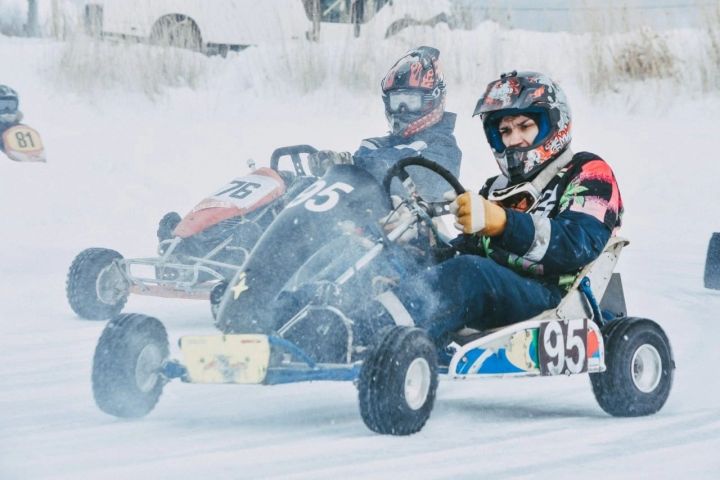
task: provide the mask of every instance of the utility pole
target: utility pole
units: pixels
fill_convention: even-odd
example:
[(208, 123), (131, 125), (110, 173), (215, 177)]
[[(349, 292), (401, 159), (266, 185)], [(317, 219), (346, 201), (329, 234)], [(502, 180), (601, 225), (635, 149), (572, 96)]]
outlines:
[(52, 0), (51, 4), (52, 12), (52, 25), (53, 35), (56, 39), (61, 37), (61, 15), (58, 0)]
[(35, 37), (39, 35), (38, 20), (38, 5), (37, 0), (28, 0), (28, 7), (27, 22), (25, 26), (25, 32), (27, 36)]

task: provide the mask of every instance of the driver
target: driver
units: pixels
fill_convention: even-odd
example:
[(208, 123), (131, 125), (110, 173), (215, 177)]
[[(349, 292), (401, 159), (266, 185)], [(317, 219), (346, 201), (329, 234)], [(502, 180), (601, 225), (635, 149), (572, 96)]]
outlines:
[(7, 86), (0, 84), (0, 151), (4, 151), (2, 136), (6, 130), (16, 125), (22, 120), (23, 115), (21, 111), (19, 111), (19, 98), (16, 91)]
[(623, 208), (618, 186), (610, 166), (598, 156), (587, 152), (573, 153), (571, 149), (571, 114), (565, 95), (558, 85), (545, 75), (533, 72), (510, 72), (491, 82), (477, 103), (474, 114), (481, 117), (486, 137), (501, 171), (500, 175), (489, 179), (478, 193), (446, 194), (455, 217), (455, 226), (463, 232), (454, 242), (453, 256), (409, 279), (393, 290), (381, 293), (367, 313), (366, 335), (387, 324), (416, 325), (427, 330), (433, 339), (442, 340), (448, 334), (465, 326), (485, 330), (528, 319), (558, 304), (580, 269), (597, 258), (613, 233), (620, 225)]
[[(369, 171), (378, 181), (382, 180), (389, 167), (404, 158), (420, 155), (439, 164), (458, 177), (460, 168), (461, 153), (453, 133), (457, 114), (445, 112), (446, 86), (438, 61), (440, 51), (432, 47), (420, 46), (408, 52), (392, 66), (381, 82), (382, 97), (390, 130), (387, 136), (364, 139), (354, 154), (324, 150), (312, 155), (308, 160), (312, 173), (321, 177), (330, 165), (353, 163)], [(409, 167), (408, 170), (421, 196), (428, 201), (440, 201), (447, 184), (438, 176), (420, 167)], [(393, 185), (393, 191), (398, 191), (399, 185)]]

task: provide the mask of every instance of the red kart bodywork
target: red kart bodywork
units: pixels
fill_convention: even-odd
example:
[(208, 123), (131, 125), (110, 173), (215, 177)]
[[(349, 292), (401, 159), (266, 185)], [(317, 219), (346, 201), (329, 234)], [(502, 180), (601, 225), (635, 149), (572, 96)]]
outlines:
[(187, 238), (223, 221), (229, 218), (246, 215), (251, 212), (269, 204), (284, 194), (286, 189), (284, 182), (278, 173), (270, 168), (265, 167), (255, 170), (250, 174), (234, 180), (227, 186), (203, 200), (186, 215), (174, 230), (173, 234), (182, 238)]

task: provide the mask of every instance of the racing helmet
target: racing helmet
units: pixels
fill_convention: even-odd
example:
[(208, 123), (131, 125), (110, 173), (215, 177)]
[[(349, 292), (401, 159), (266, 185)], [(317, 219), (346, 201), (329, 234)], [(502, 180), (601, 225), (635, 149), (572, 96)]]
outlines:
[(388, 72), (381, 82), (382, 94), (386, 115), (392, 135), (409, 137), (439, 122), (443, 116), (445, 103), (446, 89), (444, 78), (438, 63), (439, 50), (426, 46), (421, 46), (410, 51), (398, 60)]
[[(502, 172), (509, 179), (511, 184), (528, 181), (566, 149), (571, 141), (571, 111), (563, 91), (558, 85), (545, 75), (535, 72), (513, 72), (501, 74), (500, 79), (490, 82), (477, 103), (473, 116), (480, 115), (487, 140)], [(498, 127), (503, 117), (516, 115), (525, 115), (535, 120), (538, 126), (538, 134), (529, 147), (507, 148), (504, 144)]]
[(0, 85), (0, 123), (12, 124), (17, 122), (21, 119), (21, 115), (18, 109), (19, 107), (19, 98), (16, 91), (11, 88), (4, 85)]

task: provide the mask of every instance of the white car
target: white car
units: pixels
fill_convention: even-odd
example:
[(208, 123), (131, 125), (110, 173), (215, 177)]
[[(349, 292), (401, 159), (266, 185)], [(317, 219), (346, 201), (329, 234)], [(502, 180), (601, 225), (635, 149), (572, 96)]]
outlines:
[(250, 45), (273, 42), (283, 39), (303, 37), (310, 26), (300, 0), (273, 0), (267, 1), (243, 0), (94, 0), (85, 4), (85, 30), (92, 35), (129, 38), (213, 53), (223, 53), (229, 50), (239, 50)]
[(337, 27), (327, 26), (330, 30), (353, 26), (356, 36), (360, 34), (360, 25), (371, 35), (378, 34), (388, 36), (405, 27), (415, 25), (430, 25), (447, 20), (449, 9), (449, 0), (263, 0), (91, 0), (85, 4), (84, 16), (86, 31), (93, 36), (131, 38), (212, 53), (224, 53), (230, 50), (240, 50), (248, 45), (268, 44), (300, 38), (316, 39), (320, 31), (320, 23), (337, 24)]

